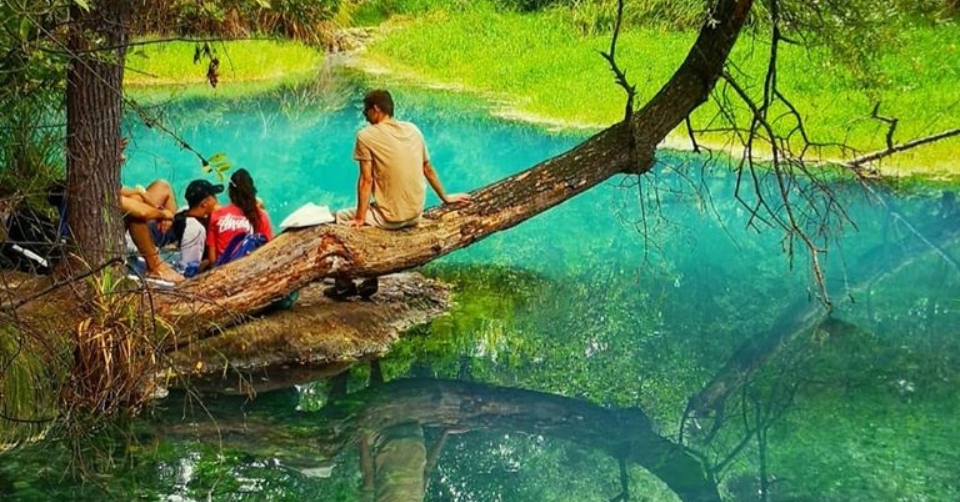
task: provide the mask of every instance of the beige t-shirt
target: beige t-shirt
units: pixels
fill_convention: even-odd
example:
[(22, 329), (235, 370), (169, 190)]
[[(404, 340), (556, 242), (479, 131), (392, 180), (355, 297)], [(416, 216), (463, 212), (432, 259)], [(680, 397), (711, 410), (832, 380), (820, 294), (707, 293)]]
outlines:
[(423, 171), (423, 165), (430, 159), (421, 133), (415, 124), (388, 119), (374, 125), (370, 125), (362, 129), (357, 135), (354, 151), (354, 159), (360, 161), (369, 160), (372, 164), (373, 186), (373, 196), (376, 202), (376, 207), (371, 209), (378, 211), (385, 221), (393, 223), (405, 222), (418, 218), (423, 211), (426, 195)]

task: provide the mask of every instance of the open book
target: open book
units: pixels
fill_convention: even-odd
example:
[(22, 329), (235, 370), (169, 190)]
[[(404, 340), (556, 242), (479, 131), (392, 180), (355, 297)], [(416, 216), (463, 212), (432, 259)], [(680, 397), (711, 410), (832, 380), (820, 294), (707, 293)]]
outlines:
[(280, 229), (283, 230), (290, 228), (297, 228), (314, 226), (334, 222), (335, 218), (327, 206), (322, 206), (311, 203), (307, 203), (296, 210), (283, 220), (280, 224)]

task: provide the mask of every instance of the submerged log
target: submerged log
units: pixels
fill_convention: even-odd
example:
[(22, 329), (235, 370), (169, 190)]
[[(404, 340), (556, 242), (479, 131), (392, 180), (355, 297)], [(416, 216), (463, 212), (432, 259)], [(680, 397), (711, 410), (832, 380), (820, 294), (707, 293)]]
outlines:
[[(819, 328), (829, 329), (830, 310), (820, 302), (803, 297), (792, 304), (765, 330), (750, 338), (737, 350), (704, 388), (689, 400), (685, 418), (720, 416), (727, 398), (739, 389), (768, 361), (777, 355), (780, 350), (799, 338), (810, 334)], [(952, 210), (917, 227), (910, 224), (898, 213), (892, 212), (890, 216), (910, 229), (910, 235), (904, 239), (879, 245), (854, 260), (850, 260), (844, 290), (830, 292), (833, 297), (852, 294), (908, 266), (916, 260), (935, 253), (953, 265), (957, 261), (945, 253), (944, 249), (957, 243), (960, 238), (960, 227), (947, 223), (958, 214)]]
[(448, 312), (452, 305), (449, 287), (413, 272), (382, 277), (380, 292), (370, 301), (355, 299), (348, 301), (333, 301), (321, 293), (329, 284), (317, 283), (300, 290), (300, 299), (289, 309), (275, 311), (224, 331), (219, 336), (205, 338), (171, 353), (169, 363), (175, 378), (169, 381), (171, 388), (188, 384), (192, 389), (222, 392), (259, 392), (282, 388), (331, 376), (359, 361), (383, 356), (405, 331)]

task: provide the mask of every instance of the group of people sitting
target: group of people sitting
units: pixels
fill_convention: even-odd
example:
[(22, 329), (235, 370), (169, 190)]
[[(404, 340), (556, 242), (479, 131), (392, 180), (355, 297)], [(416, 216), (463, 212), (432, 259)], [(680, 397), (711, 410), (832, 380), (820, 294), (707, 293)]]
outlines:
[[(232, 251), (245, 236), (256, 236), (264, 242), (273, 238), (272, 226), (268, 215), (257, 198), (257, 191), (252, 178), (246, 169), (239, 169), (231, 176), (228, 187), (229, 204), (221, 206), (217, 198), (224, 190), (224, 186), (201, 179), (191, 181), (185, 191), (186, 207), (178, 211), (170, 184), (160, 179), (144, 189), (121, 188), (121, 204), (128, 232), (128, 248), (138, 251), (144, 262), (145, 275), (150, 278), (171, 282), (178, 282), (233, 259)], [(175, 246), (179, 252), (172, 264), (163, 259), (161, 250), (168, 246)]]
[[(147, 275), (170, 282), (177, 282), (222, 262), (231, 245), (243, 236), (258, 235), (264, 242), (273, 238), (273, 231), (269, 217), (256, 197), (257, 192), (250, 174), (243, 168), (231, 175), (228, 190), (230, 204), (220, 207), (217, 200), (224, 187), (201, 180), (193, 180), (186, 189), (187, 208), (178, 212), (169, 183), (157, 182), (141, 190), (122, 189), (121, 202), (132, 243), (144, 258)], [(422, 133), (414, 124), (394, 119), (394, 101), (387, 90), (373, 90), (363, 98), (363, 115), (369, 125), (358, 131), (352, 156), (359, 164), (356, 207), (336, 212), (336, 223), (355, 227), (372, 226), (390, 230), (397, 230), (417, 225), (424, 210), (426, 194), (425, 184), (429, 184), (444, 204), (467, 204), (471, 200), (468, 194), (447, 194), (431, 162)], [(349, 277), (338, 277), (326, 294), (335, 299), (344, 299), (357, 295), (368, 298), (378, 291), (379, 283), (376, 278), (369, 278), (357, 284)], [(162, 260), (158, 249), (168, 243), (179, 243), (180, 260), (173, 267)]]

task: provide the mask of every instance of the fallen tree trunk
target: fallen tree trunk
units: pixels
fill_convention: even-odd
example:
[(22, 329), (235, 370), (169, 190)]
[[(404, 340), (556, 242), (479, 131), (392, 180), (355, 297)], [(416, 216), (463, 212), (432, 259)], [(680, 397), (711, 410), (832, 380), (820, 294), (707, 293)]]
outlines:
[(706, 101), (723, 68), (751, 7), (753, 0), (719, 0), (684, 62), (650, 102), (625, 122), (608, 128), (568, 152), (472, 193), (474, 202), (466, 207), (439, 207), (426, 212), (424, 223), (416, 228), (390, 232), (372, 228), (355, 229), (336, 226), (322, 226), (285, 233), (257, 252), (255, 257), (236, 262), (184, 283), (172, 292), (158, 295), (154, 300), (157, 311), (175, 323), (183, 336), (241, 322), (245, 314), (256, 312), (288, 293), (320, 278), (341, 275), (357, 277), (382, 275), (415, 267), (518, 224), (589, 189), (618, 173), (642, 174), (652, 167), (656, 146), (698, 106)]

